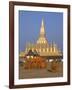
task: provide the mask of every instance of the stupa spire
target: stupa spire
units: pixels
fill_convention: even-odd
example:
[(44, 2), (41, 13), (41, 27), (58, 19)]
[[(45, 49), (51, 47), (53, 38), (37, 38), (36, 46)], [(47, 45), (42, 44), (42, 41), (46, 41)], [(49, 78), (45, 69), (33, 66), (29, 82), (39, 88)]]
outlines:
[(40, 36), (44, 36), (45, 34), (45, 28), (44, 23), (44, 19), (42, 19), (42, 21), (40, 31)]
[(44, 23), (44, 19), (42, 19), (40, 30), (40, 34), (38, 40), (37, 39), (37, 44), (47, 45), (48, 44), (45, 34), (45, 28)]

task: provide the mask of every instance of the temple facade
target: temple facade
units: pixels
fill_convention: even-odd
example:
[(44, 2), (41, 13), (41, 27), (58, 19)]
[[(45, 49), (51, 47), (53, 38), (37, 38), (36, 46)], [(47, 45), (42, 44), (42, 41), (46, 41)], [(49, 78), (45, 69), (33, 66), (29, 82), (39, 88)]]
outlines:
[[(24, 54), (27, 54), (29, 50), (33, 50), (32, 51), (36, 50), (40, 56), (62, 56), (62, 52), (61, 51), (54, 42), (50, 43), (48, 41), (46, 37), (45, 29), (44, 20), (42, 19), (40, 30), (39, 36), (37, 41), (35, 41), (37, 42), (33, 44), (31, 43), (26, 44), (26, 48), (25, 49)], [(23, 51), (22, 53), (21, 51), (20, 56), (22, 56), (21, 53), (23, 54)]]

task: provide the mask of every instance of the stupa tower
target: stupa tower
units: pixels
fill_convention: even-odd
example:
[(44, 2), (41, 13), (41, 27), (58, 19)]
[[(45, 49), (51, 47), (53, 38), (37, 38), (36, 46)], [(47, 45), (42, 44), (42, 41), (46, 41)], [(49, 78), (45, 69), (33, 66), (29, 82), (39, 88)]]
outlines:
[(42, 18), (42, 21), (40, 31), (39, 37), (37, 41), (37, 44), (45, 44), (43, 45), (48, 44), (45, 34), (45, 30), (44, 21)]
[(42, 21), (40, 31), (40, 36), (43, 37), (45, 36), (45, 31), (44, 20), (42, 18)]
[(40, 30), (39, 36), (35, 44), (29, 43), (26, 45), (25, 52), (20, 52), (20, 57), (24, 57), (24, 54), (26, 54), (30, 51), (28, 50), (32, 50), (34, 53), (35, 49), (37, 53), (41, 56), (62, 56), (62, 53), (61, 52), (55, 43), (53, 43), (54, 41), (50, 44), (49, 44), (47, 39), (46, 36), (45, 29), (44, 20), (42, 19)]

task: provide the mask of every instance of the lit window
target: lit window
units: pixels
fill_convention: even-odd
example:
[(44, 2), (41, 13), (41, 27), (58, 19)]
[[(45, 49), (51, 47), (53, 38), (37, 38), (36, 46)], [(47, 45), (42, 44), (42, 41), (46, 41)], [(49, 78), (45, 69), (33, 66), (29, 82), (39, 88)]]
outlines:
[(30, 57), (33, 58), (33, 56)]
[(28, 60), (30, 57), (31, 56), (27, 56)]
[(45, 44), (45, 41), (44, 42)]
[(52, 62), (53, 60), (54, 59), (50, 59), (49, 62)]

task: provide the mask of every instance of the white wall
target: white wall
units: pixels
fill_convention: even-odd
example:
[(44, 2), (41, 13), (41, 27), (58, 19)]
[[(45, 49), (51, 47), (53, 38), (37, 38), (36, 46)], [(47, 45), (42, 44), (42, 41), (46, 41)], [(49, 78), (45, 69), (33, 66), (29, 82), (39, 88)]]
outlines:
[[(9, 0), (0, 0), (0, 90), (9, 90), (8, 86), (9, 84), (8, 85), (9, 81), (8, 83), (9, 77)], [(47, 87), (33, 88), (29, 88), (24, 90), (42, 90), (40, 89), (45, 90), (43, 89), (49, 90), (47, 89), (52, 90), (61, 90), (59, 89), (64, 90), (72, 90), (72, 84), (68, 86), (59, 86)], [(71, 6), (71, 12), (72, 10), (72, 0), (37, 0), (39, 1), (35, 0), (21, 0), (22, 1), (39, 2), (44, 3), (42, 2), (49, 3), (55, 3), (66, 4), (70, 4)], [(19, 1), (20, 1), (20, 0), (16, 0)], [(71, 14), (72, 16), (72, 11)], [(72, 30), (72, 25), (71, 28)], [(72, 41), (71, 44), (72, 46)], [(72, 76), (71, 79), (72, 81)], [(13, 1), (15, 0), (11, 0)], [(71, 20), (72, 22), (72, 19)], [(72, 35), (72, 32), (71, 33)], [(71, 37), (72, 39), (72, 36)], [(72, 49), (71, 50), (72, 52)], [(72, 62), (71, 63), (72, 65)], [(72, 69), (72, 66), (71, 67)]]

